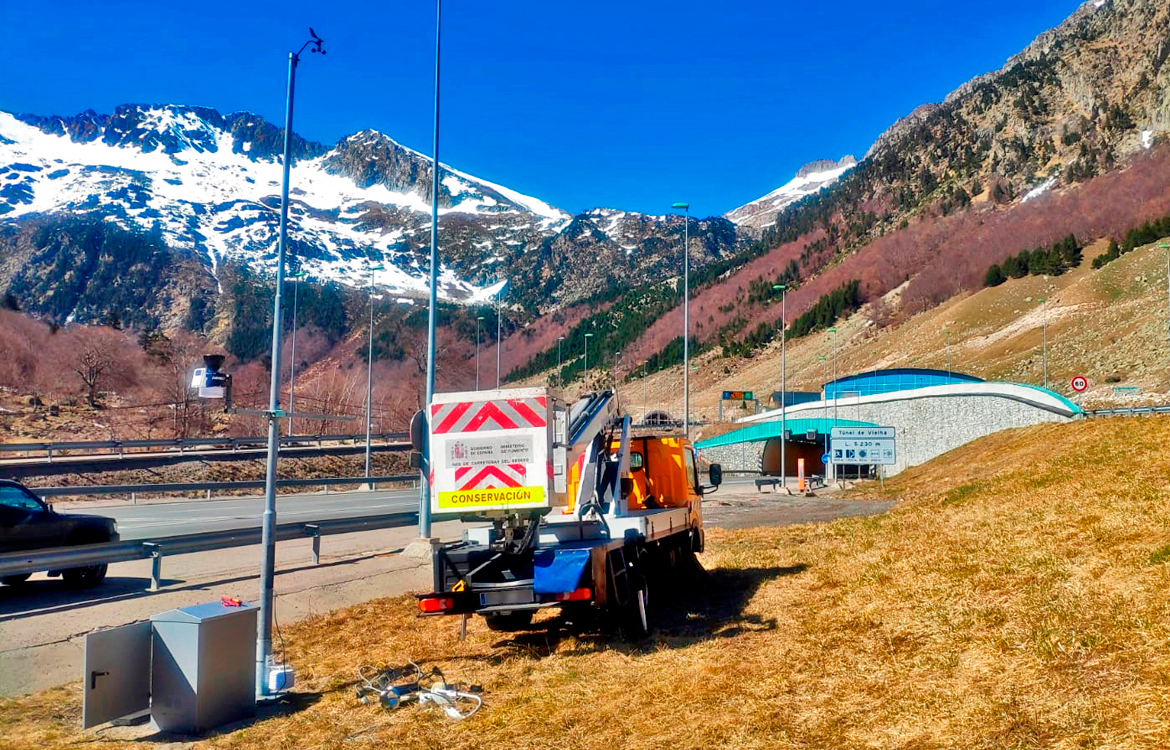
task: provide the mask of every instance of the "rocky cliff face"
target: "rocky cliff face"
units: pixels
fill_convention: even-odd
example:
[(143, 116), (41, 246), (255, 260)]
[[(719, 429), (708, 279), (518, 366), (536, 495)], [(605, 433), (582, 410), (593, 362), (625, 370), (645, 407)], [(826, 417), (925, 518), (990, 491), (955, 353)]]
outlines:
[[(981, 76), (959, 87), (940, 104), (924, 105), (883, 133), (867, 156), (886, 185), (873, 185), (875, 195), (885, 194), (898, 208), (914, 208), (962, 190), (974, 199), (988, 189), (988, 197), (1001, 203), (1021, 197), (1051, 178), (1050, 187), (1073, 184), (1110, 169), (1124, 158), (1170, 132), (1170, 5), (1156, 0), (1090, 0), (1078, 8), (1062, 25), (1044, 33), (997, 72)], [(892, 190), (895, 181), (910, 192)]]

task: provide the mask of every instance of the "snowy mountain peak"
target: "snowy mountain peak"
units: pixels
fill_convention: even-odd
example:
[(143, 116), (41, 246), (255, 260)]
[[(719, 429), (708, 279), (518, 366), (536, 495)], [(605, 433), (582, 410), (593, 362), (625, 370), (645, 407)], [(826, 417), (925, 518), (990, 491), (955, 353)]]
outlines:
[[(213, 275), (224, 260), (240, 261), (265, 273), (274, 269), (284, 131), (250, 112), (224, 115), (203, 107), (129, 104), (106, 116), (90, 111), (71, 117), (0, 114), (0, 221), (18, 221), (25, 216), (98, 212), (127, 229), (161, 229), (168, 246), (202, 259)], [(353, 285), (363, 284), (369, 261), (386, 266), (377, 281), (399, 294), (426, 293), (426, 255), (429, 244), (431, 169), (429, 159), (374, 130), (364, 130), (341, 140), (333, 149), (294, 136), (289, 245), (310, 275)], [(564, 227), (572, 217), (547, 203), (448, 168), (440, 186), (444, 264), (440, 294), (448, 300), (473, 299), (499, 274), (498, 263)]]
[(838, 161), (826, 160), (818, 160), (807, 164), (799, 170), (793, 179), (781, 187), (754, 201), (725, 214), (725, 217), (738, 225), (762, 229), (774, 223), (778, 214), (793, 203), (834, 183), (858, 163), (850, 154)]

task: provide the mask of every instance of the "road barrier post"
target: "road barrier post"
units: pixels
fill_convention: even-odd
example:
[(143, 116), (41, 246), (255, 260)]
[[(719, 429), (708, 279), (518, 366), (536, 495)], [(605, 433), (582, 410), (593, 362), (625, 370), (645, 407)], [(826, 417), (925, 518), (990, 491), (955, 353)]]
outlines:
[(131, 492), (130, 494), (132, 502), (133, 505), (137, 505), (137, 503), (136, 492)]
[(312, 541), (312, 558), (314, 566), (320, 564), (320, 530), (319, 526), (312, 524), (306, 524), (305, 529), (311, 533)]
[(162, 547), (160, 544), (150, 543), (145, 543), (144, 547), (150, 550), (150, 554), (152, 563), (150, 591), (155, 592), (159, 591), (161, 583)]

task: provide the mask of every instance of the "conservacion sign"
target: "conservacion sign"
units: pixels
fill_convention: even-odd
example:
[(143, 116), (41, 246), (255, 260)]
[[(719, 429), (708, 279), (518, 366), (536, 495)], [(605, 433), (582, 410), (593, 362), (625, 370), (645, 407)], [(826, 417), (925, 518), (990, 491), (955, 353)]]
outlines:
[(544, 488), (538, 487), (515, 487), (463, 490), (438, 493), (439, 508), (447, 510), (473, 510), (486, 507), (492, 508), (504, 505), (518, 505), (543, 504), (545, 500)]

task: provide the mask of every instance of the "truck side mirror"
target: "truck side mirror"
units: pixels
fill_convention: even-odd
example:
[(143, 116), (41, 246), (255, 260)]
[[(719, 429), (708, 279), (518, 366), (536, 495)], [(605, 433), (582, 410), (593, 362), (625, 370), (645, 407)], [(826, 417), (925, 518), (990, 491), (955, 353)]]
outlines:
[(714, 487), (718, 487), (722, 482), (722, 469), (720, 464), (711, 464), (709, 468), (709, 482)]
[(410, 422), (409, 431), (409, 436), (412, 447), (416, 452), (423, 453), (426, 440), (427, 426), (424, 410), (420, 410), (415, 413)]

